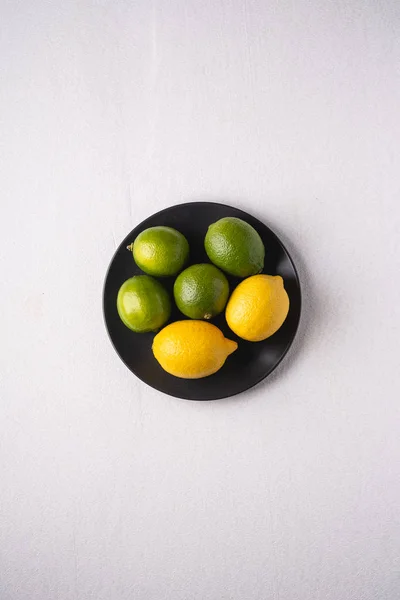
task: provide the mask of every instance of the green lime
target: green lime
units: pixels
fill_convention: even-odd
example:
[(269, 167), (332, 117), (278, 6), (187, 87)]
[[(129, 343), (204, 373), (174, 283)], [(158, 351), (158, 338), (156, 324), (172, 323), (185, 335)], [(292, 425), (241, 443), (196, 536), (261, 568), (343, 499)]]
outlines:
[(130, 278), (124, 282), (119, 290), (117, 298), (117, 308), (120, 318), (127, 327), (137, 333), (155, 331), (162, 327), (169, 318), (171, 311), (171, 304), (169, 296), (167, 292), (160, 282), (147, 275), (140, 275)]
[(177, 278), (174, 285), (174, 295), (175, 301), (180, 311), (185, 315), (193, 319), (209, 319), (217, 315), (223, 311), (227, 302), (229, 294), (229, 285), (227, 279), (223, 273), (213, 265), (209, 264), (197, 264), (189, 267), (182, 272)]
[(211, 261), (220, 268), (232, 275), (244, 278), (258, 273), (263, 270), (264, 262), (265, 249), (261, 238), (255, 229), (248, 223), (238, 218), (232, 217), (226, 217), (221, 219), (209, 226), (205, 239), (205, 248), (208, 256)]
[(145, 273), (155, 276), (170, 276), (175, 275), (182, 269), (188, 258), (189, 254), (189, 245), (185, 237), (178, 231), (172, 228), (164, 226), (155, 226), (147, 229), (140, 233), (128, 248), (132, 251), (135, 262)]

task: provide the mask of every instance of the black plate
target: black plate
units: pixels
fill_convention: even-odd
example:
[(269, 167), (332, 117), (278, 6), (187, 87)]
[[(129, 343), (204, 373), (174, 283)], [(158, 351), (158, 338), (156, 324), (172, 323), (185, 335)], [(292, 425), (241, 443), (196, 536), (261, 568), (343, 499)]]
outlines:
[[(285, 356), (295, 336), (301, 312), (301, 296), (299, 280), (295, 267), (286, 249), (274, 233), (256, 218), (238, 209), (222, 204), (206, 202), (194, 202), (172, 206), (153, 215), (137, 226), (121, 243), (112, 260), (105, 279), (103, 298), (104, 317), (109, 336), (118, 355), (130, 370), (143, 381), (154, 388), (172, 396), (193, 400), (213, 400), (231, 396), (247, 390), (269, 375)], [(259, 232), (266, 249), (264, 273), (273, 275), (278, 274), (282, 276), (290, 299), (290, 310), (285, 322), (278, 332), (265, 341), (254, 343), (245, 341), (237, 337), (228, 327), (223, 314), (211, 321), (223, 331), (224, 335), (239, 342), (238, 350), (231, 355), (219, 372), (206, 378), (195, 380), (185, 380), (171, 376), (163, 370), (153, 356), (151, 348), (154, 333), (136, 334), (128, 329), (119, 318), (116, 307), (117, 294), (122, 282), (140, 272), (126, 246), (132, 242), (140, 232), (149, 227), (163, 225), (175, 228), (185, 235), (190, 245), (190, 264), (209, 262), (204, 249), (204, 239), (208, 226), (219, 219), (227, 216), (238, 217), (248, 222)], [(175, 306), (170, 321), (186, 319)], [(161, 280), (172, 294), (174, 277)], [(228, 277), (231, 291), (239, 283), (239, 279)]]

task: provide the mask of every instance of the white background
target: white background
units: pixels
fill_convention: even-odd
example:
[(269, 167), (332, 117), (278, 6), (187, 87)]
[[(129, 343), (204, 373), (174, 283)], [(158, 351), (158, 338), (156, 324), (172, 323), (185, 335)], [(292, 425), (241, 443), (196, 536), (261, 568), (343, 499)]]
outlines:
[[(0, 313), (1, 600), (394, 600), (400, 597), (400, 412), (400, 243), (400, 4), (395, 0), (267, 1), (257, 0), (141, 0), (65, 1), (1, 0), (1, 246)], [(298, 265), (304, 293), (304, 308), (299, 335), (287, 358), (268, 380), (248, 393), (223, 401), (199, 403), (169, 398), (140, 383), (120, 362), (106, 337), (101, 310), (102, 279), (117, 244), (140, 220), (169, 205), (190, 200), (220, 200), (251, 212), (279, 233)]]

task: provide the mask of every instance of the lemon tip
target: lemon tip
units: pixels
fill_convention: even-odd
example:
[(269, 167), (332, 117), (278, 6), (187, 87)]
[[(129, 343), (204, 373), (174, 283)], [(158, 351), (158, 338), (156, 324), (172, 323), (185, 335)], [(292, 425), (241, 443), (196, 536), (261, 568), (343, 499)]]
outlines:
[(226, 339), (226, 345), (228, 353), (228, 355), (229, 355), (236, 351), (238, 347), (238, 343), (237, 342), (232, 340)]

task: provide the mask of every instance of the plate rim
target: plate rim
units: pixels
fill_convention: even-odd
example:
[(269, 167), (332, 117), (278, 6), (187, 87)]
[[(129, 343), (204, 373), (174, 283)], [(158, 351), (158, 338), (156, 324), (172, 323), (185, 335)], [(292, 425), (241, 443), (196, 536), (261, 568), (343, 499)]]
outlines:
[[(296, 337), (299, 327), (301, 321), (303, 300), (301, 284), (299, 274), (295, 264), (290, 254), (285, 245), (273, 230), (256, 216), (240, 208), (223, 203), (212, 201), (190, 201), (171, 205), (152, 214), (142, 221), (139, 222), (123, 239), (116, 249), (110, 261), (104, 277), (102, 292), (102, 312), (104, 325), (109, 339), (117, 355), (130, 372), (148, 387), (170, 397), (197, 402), (206, 402), (234, 397), (247, 391), (252, 389), (270, 376), (281, 363), (286, 356), (292, 345)], [(159, 216), (173, 208), (185, 207), (192, 204), (217, 206), (232, 210), (238, 211), (255, 219), (270, 231), (274, 237), (285, 252), (291, 264), (297, 281), (299, 296), (299, 315), (298, 320), (294, 329), (292, 338), (285, 348), (281, 356), (269, 372), (258, 378), (252, 384), (245, 388), (228, 394), (218, 395), (212, 398), (189, 398), (178, 394), (167, 392), (154, 385), (147, 382), (131, 368), (120, 354), (111, 336), (107, 321), (105, 302), (106, 292), (106, 286), (109, 274), (115, 258), (124, 242), (127, 237), (140, 226), (146, 225), (147, 221)]]

